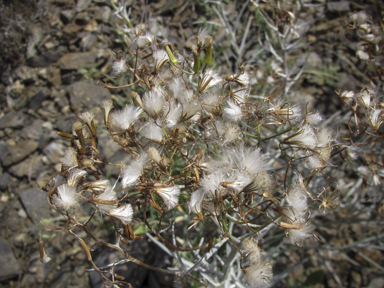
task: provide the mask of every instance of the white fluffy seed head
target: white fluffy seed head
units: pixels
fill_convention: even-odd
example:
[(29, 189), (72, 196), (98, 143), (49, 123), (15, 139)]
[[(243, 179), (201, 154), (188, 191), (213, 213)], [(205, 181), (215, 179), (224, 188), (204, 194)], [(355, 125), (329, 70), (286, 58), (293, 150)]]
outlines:
[(68, 186), (72, 187), (76, 186), (76, 185), (81, 179), (87, 175), (87, 172), (84, 170), (76, 168), (74, 168), (70, 170), (70, 174), (68, 180)]
[(109, 180), (105, 179), (102, 179), (88, 184), (88, 187), (92, 188), (95, 192), (101, 192), (105, 190), (109, 184)]
[(346, 91), (348, 90), (344, 91), (340, 94), (341, 99), (344, 101), (348, 102), (348, 103), (354, 99), (355, 97), (355, 92), (353, 91)]
[(112, 74), (114, 75), (118, 75), (127, 71), (128, 67), (126, 63), (126, 59), (122, 58), (123, 59), (118, 60), (113, 63), (112, 70)]
[(266, 171), (271, 169), (271, 168), (267, 163), (267, 155), (261, 153), (261, 149), (260, 148), (248, 147), (249, 148), (242, 149), (238, 149), (237, 157), (236, 161), (241, 169), (246, 172), (255, 177), (258, 173)]
[(146, 154), (142, 153), (137, 160), (133, 161), (130, 165), (125, 167), (121, 173), (122, 177), (122, 184), (123, 188), (124, 188), (136, 185), (138, 182), (139, 178), (142, 174), (144, 170), (144, 168), (148, 161), (148, 158)]
[(161, 127), (157, 125), (155, 121), (152, 119), (150, 119), (149, 122), (146, 123), (140, 132), (141, 135), (148, 139), (158, 143), (163, 143), (164, 135), (164, 133)]
[(306, 192), (302, 186), (303, 185), (297, 184), (290, 188), (286, 197), (287, 203), (291, 206), (293, 210), (296, 215), (302, 215), (306, 213), (307, 211), (307, 196)]
[(261, 256), (265, 253), (262, 253), (261, 249), (258, 245), (258, 241), (254, 238), (246, 238), (242, 241), (241, 246), (241, 251), (247, 255), (247, 260), (248, 258), (251, 264), (252, 264), (256, 263), (261, 260)]
[(232, 188), (232, 192), (233, 190), (236, 194), (242, 191), (244, 187), (251, 183), (252, 181), (252, 179), (246, 175), (240, 174), (242, 173), (238, 173), (233, 176), (234, 180), (232, 180), (232, 176), (231, 179), (232, 181), (228, 181), (226, 185), (227, 187)]
[(161, 197), (168, 209), (171, 209), (175, 207), (178, 203), (180, 192), (180, 188), (176, 185), (174, 185), (170, 187), (160, 188), (156, 188), (156, 193)]
[(231, 101), (228, 101), (228, 107), (224, 108), (223, 114), (226, 119), (230, 120), (235, 122), (241, 120), (243, 117), (242, 111), (241, 107), (240, 107)]
[(214, 87), (222, 83), (222, 80), (218, 73), (211, 69), (207, 69), (207, 70), (203, 76), (201, 81), (199, 91), (202, 93), (213, 87)]
[(80, 206), (79, 201), (79, 196), (76, 192), (76, 187), (71, 187), (66, 184), (63, 184), (57, 188), (57, 195), (54, 195), (53, 199), (53, 203), (60, 208), (61, 208), (67, 211), (72, 208), (77, 208)]
[(203, 209), (202, 205), (204, 198), (205, 194), (203, 190), (201, 189), (195, 190), (197, 191), (192, 192), (189, 204), (189, 213), (191, 213), (191, 211), (197, 215), (202, 215), (203, 213)]
[(143, 108), (146, 113), (150, 116), (156, 118), (157, 118), (162, 111), (165, 103), (165, 99), (161, 93), (161, 89), (159, 89), (153, 88), (155, 89), (146, 92), (142, 100), (143, 104)]
[(132, 220), (133, 214), (133, 210), (131, 205), (130, 204), (126, 204), (126, 205), (121, 206), (110, 211), (108, 214), (109, 215), (118, 219), (126, 225), (130, 224)]
[(165, 120), (167, 124), (167, 127), (172, 128), (173, 128), (179, 123), (182, 112), (182, 106), (179, 104), (174, 103), (176, 102), (167, 103), (167, 104), (164, 109)]
[(323, 119), (323, 118), (320, 113), (316, 112), (316, 113), (309, 115), (306, 117), (306, 122), (311, 125), (315, 126), (319, 124)]
[(317, 147), (325, 147), (329, 146), (334, 139), (332, 130), (328, 128), (322, 127), (320, 131), (317, 134), (317, 139), (318, 139), (317, 143)]
[(248, 283), (251, 287), (255, 287), (259, 288), (266, 287), (272, 278), (273, 276), (272, 270), (272, 266), (268, 263), (263, 261), (259, 261), (249, 266), (245, 269), (245, 276)]
[(153, 58), (155, 61), (155, 70), (156, 72), (160, 71), (161, 67), (163, 66), (165, 62), (169, 60), (169, 58), (167, 52), (164, 50), (158, 50), (153, 52)]
[(225, 129), (223, 142), (226, 143), (231, 143), (237, 139), (239, 138), (241, 132), (239, 126), (234, 123), (230, 122), (229, 122), (225, 124)]
[(296, 221), (290, 224), (297, 225), (298, 225), (302, 227), (301, 229), (287, 229), (286, 232), (287, 235), (292, 244), (294, 244), (300, 247), (304, 245), (303, 244), (304, 240), (312, 236), (312, 232), (313, 232), (315, 227), (308, 221), (309, 222), (306, 222)]
[(67, 148), (63, 157), (59, 159), (62, 163), (70, 168), (77, 167), (79, 166), (77, 158), (77, 153), (75, 149), (71, 147)]
[(135, 107), (131, 105), (126, 105), (124, 109), (122, 110), (111, 113), (110, 127), (113, 131), (118, 133), (122, 133), (128, 130), (133, 123), (137, 120), (142, 112), (142, 109), (138, 107)]
[[(109, 186), (104, 190), (105, 191), (96, 197), (96, 198), (100, 200), (113, 202), (117, 200), (116, 193), (114, 190), (114, 187), (116, 186)], [(106, 214), (110, 212), (113, 209), (117, 207), (117, 204), (115, 203), (109, 203), (111, 204), (103, 203), (97, 203), (97, 206), (99, 210), (102, 214)]]
[(302, 147), (305, 148), (315, 149), (317, 142), (316, 136), (314, 130), (310, 127), (311, 126), (307, 124), (302, 127), (300, 131), (291, 136), (287, 138), (283, 141), (284, 143)]
[(369, 114), (369, 117), (371, 124), (372, 127), (375, 132), (378, 130), (383, 121), (382, 117), (381, 116), (382, 110), (380, 109), (372, 109)]
[(219, 110), (220, 101), (221, 101), (220, 97), (218, 93), (212, 91), (208, 91), (207, 93), (206, 91), (202, 97), (202, 105), (205, 111), (216, 114), (218, 114)]
[(91, 123), (93, 120), (95, 116), (94, 113), (87, 111), (89, 112), (85, 112), (80, 115), (80, 118), (90, 127), (91, 127)]
[(363, 106), (367, 109), (369, 108), (371, 101), (371, 94), (369, 89), (363, 89), (362, 91), (358, 93), (357, 98)]
[(102, 107), (104, 111), (104, 116), (105, 124), (108, 125), (109, 120), (109, 116), (110, 112), (113, 107), (113, 102), (110, 100), (104, 100), (102, 104)]
[(225, 188), (219, 184), (222, 182), (226, 182), (226, 180), (223, 173), (217, 172), (218, 173), (214, 173), (207, 175), (203, 178), (201, 180), (199, 184), (203, 191), (212, 199), (221, 199), (221, 196), (225, 193), (224, 189)]
[(144, 34), (146, 35), (142, 35), (138, 37), (136, 43), (137, 41), (137, 46), (140, 48), (144, 48), (145, 46), (150, 45), (152, 44), (154, 40), (154, 36), (152, 34), (148, 33)]

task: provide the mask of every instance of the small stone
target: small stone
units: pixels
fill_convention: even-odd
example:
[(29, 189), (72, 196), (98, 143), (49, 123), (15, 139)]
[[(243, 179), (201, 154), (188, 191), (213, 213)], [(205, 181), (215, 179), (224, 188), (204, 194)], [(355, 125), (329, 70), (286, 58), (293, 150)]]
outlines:
[(7, 203), (9, 200), (9, 196), (6, 194), (1, 194), (0, 198), (0, 202), (5, 203)]
[(23, 219), (26, 219), (28, 217), (27, 214), (24, 209), (20, 209), (18, 212), (19, 217)]
[(23, 161), (17, 164), (10, 167), (9, 170), (10, 173), (18, 177), (27, 177), (32, 179), (36, 179), (41, 174), (39, 173), (44, 173), (45, 167), (43, 163), (42, 162), (42, 155), (37, 154), (39, 153), (34, 153)]
[(45, 43), (44, 46), (47, 50), (49, 50), (53, 48), (58, 46), (58, 43), (53, 41), (49, 41)]
[(76, 33), (82, 29), (82, 26), (78, 25), (74, 23), (70, 23), (68, 24), (63, 28), (63, 32), (67, 34), (72, 34)]
[(70, 53), (65, 55), (59, 59), (59, 65), (61, 69), (66, 70), (75, 70), (79, 69), (83, 67), (90, 67), (95, 64), (96, 60), (96, 52), (92, 51), (93, 52), (83, 52), (85, 53), (80, 52)]
[(92, 46), (97, 40), (97, 37), (94, 35), (90, 33), (89, 34), (82, 38), (80, 42), (80, 47), (81, 47), (83, 51), (85, 51), (89, 50)]
[(47, 121), (43, 123), (42, 126), (42, 127), (47, 129), (48, 130), (53, 130), (53, 124), (51, 122)]
[(16, 76), (22, 81), (24, 82), (29, 81), (36, 81), (36, 73), (34, 69), (30, 67), (26, 66), (19, 66), (15, 71)]
[(40, 26), (31, 24), (30, 25), (28, 28), (29, 32), (29, 36), (27, 42), (27, 49), (26, 54), (27, 58), (30, 58), (36, 55), (37, 51), (35, 47), (36, 46), (38, 46), (43, 38), (44, 34), (43, 30)]
[(30, 139), (26, 140), (24, 140), (19, 142), (16, 146), (6, 146), (0, 156), (0, 160), (3, 166), (9, 166), (12, 164), (18, 163), (24, 159), (38, 148), (38, 142)]
[(60, 13), (61, 19), (65, 24), (71, 21), (74, 16), (74, 14), (75, 14), (73, 10), (69, 9), (65, 10), (62, 10)]
[(28, 139), (32, 139), (38, 141), (39, 141), (43, 133), (43, 127), (44, 121), (40, 119), (37, 119), (33, 120), (32, 124), (28, 126), (23, 128), (23, 130), (21, 130), (21, 136)]
[(51, 214), (49, 205), (47, 201), (47, 195), (46, 193), (35, 188), (30, 188), (17, 192), (25, 208), (28, 215), (34, 223), (39, 223), (39, 221), (45, 218), (49, 218)]
[(87, 11), (83, 11), (85, 12), (78, 13), (75, 18), (76, 24), (83, 25), (87, 24), (90, 20), (90, 19), (89, 15)]
[(68, 91), (72, 108), (79, 114), (92, 108), (101, 105), (104, 100), (110, 99), (110, 94), (109, 90), (101, 86), (89, 83), (78, 82), (73, 84), (68, 87)]
[(91, 0), (78, 0), (76, 6), (76, 11), (79, 12), (83, 11), (87, 9), (88, 9), (89, 6), (91, 2)]
[(339, 12), (350, 11), (350, 1), (340, 1), (336, 2), (328, 2), (327, 5), (328, 10), (332, 12)]
[(61, 76), (60, 69), (56, 67), (50, 66), (52, 67), (47, 67), (40, 70), (38, 74), (43, 78), (45, 79), (51, 84), (55, 87), (57, 87), (61, 85)]
[(84, 27), (84, 31), (88, 32), (97, 31), (99, 27), (96, 20), (92, 20)]
[(41, 87), (36, 86), (25, 90), (28, 98), (28, 102), (30, 103), (29, 108), (34, 110), (35, 111), (39, 109), (40, 108), (43, 101), (49, 98), (50, 94), (50, 90), (46, 87)]
[(55, 51), (51, 51), (51, 50), (41, 54), (28, 59), (27, 62), (31, 67), (44, 67), (50, 65), (54, 63), (61, 57), (66, 53), (64, 51), (67, 49), (61, 46)]
[(104, 6), (99, 9), (97, 9), (94, 16), (96, 20), (103, 21), (101, 22), (107, 23), (109, 22), (109, 18), (110, 18), (111, 11), (110, 7), (106, 6)]
[[(5, 191), (6, 191), (11, 180), (11, 175), (10, 177), (9, 173), (5, 172), (0, 176), (0, 190)], [(4, 195), (3, 193), (2, 196)]]
[(34, 276), (35, 275), (29, 274), (25, 274), (22, 279), (20, 285), (20, 287), (36, 287), (37, 285), (36, 280)]
[(1, 118), (0, 119), (0, 129), (11, 128), (18, 128), (22, 127), (28, 122), (29, 118), (28, 116), (22, 113), (18, 112), (14, 110), (12, 110), (6, 114)]
[(18, 276), (21, 270), (19, 264), (16, 259), (11, 249), (11, 248), (6, 240), (0, 238), (0, 268), (1, 266), (0, 273), (0, 281), (3, 281)]

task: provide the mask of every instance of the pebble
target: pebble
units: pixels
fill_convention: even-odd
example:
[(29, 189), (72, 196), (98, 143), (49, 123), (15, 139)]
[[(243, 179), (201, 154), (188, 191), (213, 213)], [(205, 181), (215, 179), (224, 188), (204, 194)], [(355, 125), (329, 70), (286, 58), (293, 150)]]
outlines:
[(76, 11), (79, 12), (83, 11), (87, 9), (91, 3), (91, 0), (78, 0), (76, 6)]
[(83, 51), (87, 51), (94, 45), (97, 40), (97, 36), (91, 33), (89, 33), (81, 39), (80, 43), (80, 47), (81, 47)]
[(38, 142), (34, 140), (28, 139), (27, 140), (23, 140), (17, 143), (18, 144), (14, 146), (6, 145), (8, 146), (3, 146), (2, 152), (0, 156), (0, 160), (3, 166), (9, 166), (13, 164), (17, 163), (24, 159), (38, 148)]
[(58, 62), (61, 69), (66, 70), (76, 70), (81, 68), (85, 66), (86, 67), (90, 67), (95, 64), (96, 60), (96, 54), (97, 52), (92, 51), (90, 52), (76, 52), (67, 54), (60, 58)]
[(75, 14), (75, 12), (71, 9), (64, 9), (66, 10), (62, 10), (60, 13), (61, 18), (64, 23), (67, 23), (71, 21)]
[(328, 10), (332, 12), (341, 12), (350, 11), (350, 1), (339, 1), (335, 2), (328, 2), (327, 5)]
[[(46, 193), (42, 191), (35, 188), (29, 188), (18, 192), (18, 196), (20, 197), (22, 203), (25, 208), (28, 215), (34, 223), (39, 223), (39, 221), (45, 218), (49, 218), (51, 214), (50, 211), (50, 207), (47, 202)], [(46, 203), (48, 205), (42, 205)]]
[(15, 257), (8, 243), (5, 239), (0, 238), (0, 268), (1, 266), (0, 273), (0, 281), (3, 281), (18, 276), (21, 271), (20, 268), (19, 263), (17, 262)]
[(95, 19), (101, 21), (105, 23), (108, 23), (110, 18), (111, 12), (111, 11), (110, 7), (106, 6), (103, 6), (96, 10), (95, 15), (94, 14)]
[(71, 107), (75, 110), (78, 115), (93, 108), (93, 107), (101, 105), (103, 101), (112, 98), (109, 90), (99, 85), (96, 85), (92, 83), (77, 82), (67, 87), (70, 99)]
[(15, 176), (20, 177), (27, 177), (30, 179), (36, 179), (39, 175), (40, 173), (44, 173), (45, 168), (46, 168), (42, 162), (42, 158), (43, 156), (36, 152), (21, 162), (17, 164), (12, 166), (9, 168), (9, 172)]
[(29, 117), (23, 113), (13, 110), (11, 110), (1, 118), (0, 119), (0, 129), (11, 128), (20, 128), (24, 126), (28, 121)]
[(41, 54), (28, 59), (27, 62), (31, 67), (42, 67), (47, 66), (53, 64), (61, 57), (65, 54), (66, 48), (62, 46), (60, 46), (54, 51), (50, 50)]
[(26, 219), (28, 216), (24, 209), (20, 209), (18, 212), (19, 217), (23, 219)]

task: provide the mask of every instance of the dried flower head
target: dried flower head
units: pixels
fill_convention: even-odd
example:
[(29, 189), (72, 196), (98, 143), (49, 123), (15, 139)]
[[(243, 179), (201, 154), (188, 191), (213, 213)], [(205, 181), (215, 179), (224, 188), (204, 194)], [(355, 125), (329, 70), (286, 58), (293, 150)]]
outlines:
[(284, 139), (283, 143), (302, 147), (303, 148), (308, 148), (313, 149), (317, 146), (317, 141), (315, 133), (313, 129), (307, 124), (306, 124), (296, 133), (291, 136), (287, 137), (289, 138)]
[(180, 187), (179, 189), (178, 185), (173, 185), (173, 186), (161, 188), (156, 188), (156, 192), (162, 199), (167, 208), (170, 209), (174, 208), (178, 203), (180, 192)]
[(116, 182), (114, 186), (107, 186), (103, 192), (103, 193), (94, 198), (96, 199), (97, 206), (99, 210), (102, 214), (108, 214), (109, 212), (117, 207), (116, 200), (117, 200), (116, 193), (114, 190), (116, 184)]
[(118, 75), (127, 71), (128, 67), (126, 63), (126, 59), (124, 57), (114, 62), (112, 66), (112, 74), (114, 75)]
[(68, 148), (67, 148), (63, 157), (59, 159), (62, 163), (70, 168), (76, 167), (80, 166), (79, 165), (77, 157), (77, 153), (75, 149), (71, 147), (70, 147)]
[(143, 153), (142, 155), (141, 153), (138, 160), (132, 162), (129, 166), (127, 166), (123, 169), (121, 173), (122, 177), (122, 184), (123, 188), (129, 187), (137, 184), (138, 181), (144, 170), (144, 167), (148, 161), (147, 155)]
[(259, 261), (245, 268), (245, 277), (248, 283), (251, 287), (256, 287), (261, 288), (267, 286), (273, 276), (272, 270), (272, 266), (268, 263), (267, 262)]
[(60, 208), (61, 208), (67, 211), (71, 208), (77, 208), (80, 206), (79, 201), (79, 196), (76, 192), (76, 187), (71, 187), (66, 184), (60, 185), (57, 190), (58, 194), (53, 196), (53, 203)]
[(161, 69), (162, 67), (169, 59), (167, 52), (163, 50), (158, 50), (153, 53), (153, 57), (155, 61), (155, 73), (158, 73)]
[(142, 109), (131, 105), (126, 105), (124, 109), (119, 111), (116, 111), (110, 114), (111, 117), (110, 122), (110, 127), (114, 132), (118, 133), (122, 133), (127, 131), (131, 126), (139, 117), (142, 112)]
[(82, 170), (77, 168), (73, 168), (72, 170), (71, 168), (70, 174), (68, 180), (68, 186), (73, 187), (84, 177), (88, 174), (87, 173), (85, 170)]
[(220, 77), (218, 73), (211, 69), (207, 69), (201, 80), (199, 91), (200, 92), (202, 93), (213, 87), (214, 87), (222, 83), (222, 79)]
[(127, 225), (127, 224), (131, 223), (133, 215), (133, 210), (131, 205), (130, 204), (126, 204), (126, 205), (121, 206), (112, 210), (108, 212), (108, 216), (109, 215), (118, 219), (122, 222)]

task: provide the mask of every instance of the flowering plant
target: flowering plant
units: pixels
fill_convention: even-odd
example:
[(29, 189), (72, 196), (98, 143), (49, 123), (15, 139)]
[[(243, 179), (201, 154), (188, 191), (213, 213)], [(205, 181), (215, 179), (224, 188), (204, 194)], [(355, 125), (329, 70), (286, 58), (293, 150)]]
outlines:
[[(320, 242), (325, 242), (310, 220), (316, 208), (323, 214), (338, 207), (339, 187), (332, 174), (332, 158), (342, 156), (345, 161), (356, 157), (356, 138), (362, 128), (371, 137), (375, 137), (383, 118), (376, 87), (364, 88), (358, 95), (351, 91), (338, 92), (341, 99), (351, 109), (348, 124), (350, 138), (342, 137), (326, 124), (326, 118), (318, 112), (305, 109), (288, 98), (294, 81), (287, 70), (276, 70), (286, 80), (270, 93), (256, 99), (250, 94), (258, 78), (250, 66), (240, 65), (235, 73), (221, 75), (212, 68), (214, 42), (207, 29), (201, 29), (197, 34), (189, 53), (174, 46), (164, 37), (159, 38), (140, 27), (130, 28), (129, 16), (124, 7), (116, 7), (116, 11), (122, 15), (127, 24), (120, 28), (126, 34), (127, 54), (120, 58), (115, 54), (115, 61), (112, 67), (114, 75), (131, 75), (131, 83), (118, 87), (103, 83), (108, 88), (131, 88), (129, 103), (119, 109), (110, 99), (103, 103), (105, 129), (116, 143), (132, 156), (129, 163), (110, 163), (100, 153), (94, 113), (84, 112), (80, 117), (83, 122), (75, 122), (72, 133), (59, 132), (59, 136), (70, 139), (71, 144), (62, 160), (62, 172), (52, 179), (39, 180), (40, 187), (47, 192), (49, 202), (67, 221), (65, 228), (78, 240), (94, 269), (100, 272), (104, 281), (121, 287), (123, 283), (113, 269), (115, 262), (102, 269), (94, 264), (90, 246), (75, 231), (82, 230), (96, 243), (116, 250), (122, 254), (126, 262), (131, 261), (147, 268), (182, 277), (190, 277), (205, 286), (240, 283), (243, 276), (251, 287), (266, 286), (272, 278), (271, 256), (261, 251), (270, 230), (277, 229), (283, 231), (291, 244), (302, 246), (308, 237)], [(125, 250), (124, 246), (143, 238), (133, 233), (138, 225), (146, 226), (148, 237), (178, 260), (178, 269), (170, 270), (153, 267), (136, 259)], [(95, 237), (88, 225), (97, 213), (103, 215), (113, 223), (117, 243), (112, 244)], [(263, 11), (259, 10), (260, 14), (285, 43), (288, 52), (289, 41), (297, 40), (293, 12), (289, 12), (277, 28)], [(190, 219), (186, 239), (176, 243), (174, 225), (179, 216)], [(120, 167), (120, 178), (113, 182), (105, 178), (104, 165), (116, 165)], [(95, 207), (86, 222), (80, 222), (76, 216), (84, 202), (90, 203)], [(221, 266), (219, 274), (209, 270), (209, 258), (215, 258), (216, 264)], [(376, 163), (372, 159), (373, 184), (381, 181), (375, 170)], [(41, 253), (44, 263), (49, 261), (41, 237)], [(180, 252), (194, 253), (194, 262), (180, 256)], [(148, 220), (148, 214), (156, 215), (156, 222)], [(171, 225), (164, 229), (163, 224), (169, 221)], [(270, 45), (276, 58), (281, 59)]]

